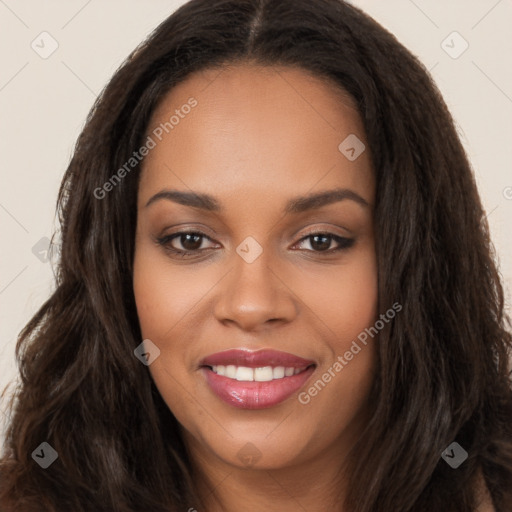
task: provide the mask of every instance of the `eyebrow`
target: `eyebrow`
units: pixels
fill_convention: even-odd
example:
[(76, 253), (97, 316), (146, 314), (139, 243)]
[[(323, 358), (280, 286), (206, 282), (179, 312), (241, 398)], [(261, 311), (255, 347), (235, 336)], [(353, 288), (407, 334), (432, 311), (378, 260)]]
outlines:
[[(317, 209), (338, 202), (345, 200), (351, 200), (366, 208), (370, 206), (368, 202), (353, 190), (337, 188), (338, 189), (328, 190), (297, 197), (289, 200), (284, 209), (284, 213), (301, 213), (308, 210)], [(220, 212), (223, 210), (218, 200), (209, 194), (165, 189), (152, 196), (145, 205), (147, 207), (160, 200), (168, 200), (182, 205), (214, 212)]]

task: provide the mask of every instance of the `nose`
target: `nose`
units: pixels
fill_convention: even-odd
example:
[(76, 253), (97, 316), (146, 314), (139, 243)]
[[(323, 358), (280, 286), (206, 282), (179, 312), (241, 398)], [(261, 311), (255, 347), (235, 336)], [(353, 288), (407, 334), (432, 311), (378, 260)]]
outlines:
[(245, 331), (255, 332), (267, 329), (271, 325), (290, 323), (296, 316), (298, 312), (298, 304), (292, 292), (280, 277), (277, 268), (266, 255), (267, 251), (263, 251), (262, 255), (250, 264), (237, 255), (233, 255), (235, 268), (226, 276), (217, 292), (218, 294), (213, 308), (214, 314), (218, 321), (226, 325), (232, 324)]

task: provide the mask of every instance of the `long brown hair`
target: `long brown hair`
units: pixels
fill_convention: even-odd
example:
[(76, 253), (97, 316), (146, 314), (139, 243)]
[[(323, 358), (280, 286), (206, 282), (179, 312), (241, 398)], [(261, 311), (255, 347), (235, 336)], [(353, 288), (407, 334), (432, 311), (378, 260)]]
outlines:
[[(60, 188), (58, 207), (63, 246), (56, 276), (56, 290), (19, 335), (16, 354), (22, 380), (12, 401), (4, 451), (0, 464), (0, 506), (7, 511), (181, 511), (197, 503), (187, 450), (179, 434), (177, 421), (162, 399), (146, 368), (134, 357), (133, 350), (141, 341), (132, 285), (138, 166), (100, 200), (95, 193), (142, 144), (150, 117), (166, 93), (193, 72), (239, 62), (295, 66), (336, 83), (354, 98), (365, 126), (377, 179), (375, 224), (379, 277), (379, 311), (385, 311), (398, 300), (404, 310), (379, 333), (379, 369), (372, 394), (373, 416), (353, 452), (346, 509), (352, 512), (469, 511), (475, 510), (474, 486), (480, 469), (498, 511), (512, 510), (512, 395), (509, 360), (512, 339), (486, 221), (469, 164), (444, 101), (422, 64), (382, 27), (358, 9), (340, 0), (192, 0), (173, 13), (129, 56), (94, 103)], [(32, 460), (31, 453), (45, 440), (58, 452), (58, 459), (44, 471)], [(468, 452), (468, 459), (455, 471), (439, 456), (455, 440)]]

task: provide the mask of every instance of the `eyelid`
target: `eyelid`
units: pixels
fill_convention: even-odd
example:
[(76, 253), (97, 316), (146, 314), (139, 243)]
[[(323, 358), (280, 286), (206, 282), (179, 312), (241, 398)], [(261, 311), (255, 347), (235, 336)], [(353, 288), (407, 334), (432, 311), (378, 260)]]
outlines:
[(299, 229), (294, 231), (291, 235), (292, 239), (300, 235), (301, 237), (314, 234), (330, 234), (344, 238), (350, 238), (355, 237), (354, 231), (342, 225), (325, 222), (317, 221), (316, 223), (313, 218), (313, 222), (308, 222), (308, 227), (303, 227)]
[(302, 236), (298, 241), (294, 243), (293, 247), (294, 247), (305, 242), (309, 239), (316, 235), (324, 235), (333, 241), (339, 246), (334, 248), (323, 251), (315, 251), (307, 249), (302, 249), (307, 252), (315, 254), (328, 256), (350, 248), (355, 243), (355, 238), (347, 237), (336, 234), (326, 230), (313, 231)]
[[(342, 238), (349, 238), (353, 237), (352, 232), (346, 228), (338, 226), (331, 225), (329, 226), (309, 228), (306, 228), (306, 231), (301, 233), (301, 241), (305, 237), (314, 235), (319, 234), (325, 234), (335, 236)], [(348, 233), (348, 235), (344, 235), (340, 233), (334, 232), (335, 228), (342, 229)], [(303, 230), (300, 230), (295, 233), (294, 237), (295, 236)]]
[[(205, 239), (218, 245), (210, 236), (198, 229), (189, 228), (156, 238), (156, 242), (166, 250), (178, 257), (184, 257), (192, 258), (216, 247), (209, 247), (192, 250), (177, 249), (171, 246), (171, 242), (183, 235), (189, 234), (198, 236), (202, 238), (201, 245)], [(323, 251), (316, 251), (308, 249), (301, 249), (305, 252), (328, 256), (350, 248), (356, 240), (354, 238), (343, 236), (332, 232), (327, 229), (321, 229), (317, 228), (309, 230), (305, 233), (291, 246), (294, 247), (306, 241), (310, 238), (316, 235), (324, 235), (328, 237), (339, 246)]]
[(191, 234), (200, 236), (203, 240), (206, 239), (213, 243), (218, 244), (218, 242), (215, 242), (210, 236), (198, 229), (183, 229), (183, 230), (175, 232), (162, 236), (156, 237), (155, 241), (162, 246), (167, 250), (171, 252), (186, 254), (187, 253), (192, 253), (196, 254), (204, 251), (210, 249), (210, 248), (197, 249), (193, 251), (189, 251), (177, 249), (170, 247), (170, 243), (176, 239), (179, 239), (181, 235)]

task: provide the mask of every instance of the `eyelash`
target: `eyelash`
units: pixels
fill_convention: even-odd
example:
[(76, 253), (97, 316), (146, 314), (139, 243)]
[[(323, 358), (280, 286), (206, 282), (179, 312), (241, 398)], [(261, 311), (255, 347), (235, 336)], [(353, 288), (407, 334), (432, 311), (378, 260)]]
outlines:
[[(162, 246), (167, 251), (178, 257), (184, 258), (189, 257), (194, 257), (200, 252), (211, 249), (212, 248), (202, 249), (197, 249), (193, 251), (181, 250), (172, 247), (171, 242), (175, 239), (185, 235), (193, 235), (201, 237), (203, 239), (212, 240), (205, 234), (198, 231), (183, 231), (157, 238), (157, 243)], [(343, 237), (328, 232), (318, 231), (317, 232), (308, 233), (308, 234), (299, 240), (299, 243), (315, 236), (322, 235), (338, 243), (339, 247), (322, 251), (316, 251), (307, 249), (308, 252), (313, 252), (322, 255), (328, 255), (348, 249), (354, 244), (355, 239)]]

